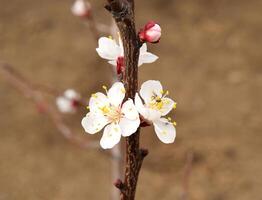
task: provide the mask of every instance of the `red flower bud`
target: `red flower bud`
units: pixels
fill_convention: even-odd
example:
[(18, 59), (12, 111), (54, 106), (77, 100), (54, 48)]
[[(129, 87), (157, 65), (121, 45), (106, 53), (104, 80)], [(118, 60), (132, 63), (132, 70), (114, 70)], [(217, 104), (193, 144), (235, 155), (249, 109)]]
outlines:
[(158, 43), (161, 37), (161, 27), (156, 23), (152, 21), (151, 21), (147, 23), (144, 28), (140, 30), (139, 35), (140, 40), (143, 42)]

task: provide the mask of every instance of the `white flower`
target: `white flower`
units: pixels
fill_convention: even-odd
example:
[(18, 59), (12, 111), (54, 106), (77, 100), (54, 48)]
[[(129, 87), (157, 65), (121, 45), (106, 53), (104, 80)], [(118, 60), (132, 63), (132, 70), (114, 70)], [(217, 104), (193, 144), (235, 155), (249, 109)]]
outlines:
[[(101, 37), (98, 42), (98, 48), (96, 48), (96, 50), (100, 57), (101, 57), (104, 59), (109, 60), (109, 63), (115, 66), (122, 67), (124, 66), (120, 66), (118, 65), (123, 65), (124, 50), (123, 47), (122, 42), (120, 37), (119, 40), (119, 44), (114, 40), (110, 38), (105, 37)], [(155, 62), (158, 58), (157, 56), (151, 53), (147, 52), (147, 46), (145, 42), (140, 49), (139, 61), (138, 66), (140, 66), (145, 63), (151, 63)]]
[(56, 102), (57, 106), (60, 111), (60, 112), (65, 113), (75, 113), (78, 105), (79, 105), (79, 101), (81, 97), (80, 96), (75, 90), (71, 89), (67, 89), (62, 96), (57, 97)]
[(150, 80), (143, 83), (140, 90), (140, 95), (143, 99), (144, 103), (143, 103), (137, 92), (135, 99), (135, 105), (139, 113), (147, 120), (153, 123), (154, 128), (157, 135), (160, 140), (164, 143), (173, 143), (175, 139), (176, 135), (176, 130), (174, 126), (175, 122), (173, 123), (170, 122), (170, 118), (167, 119), (162, 117), (169, 113), (174, 107), (175, 109), (176, 103), (171, 99), (166, 97), (168, 90), (165, 95), (161, 83), (158, 81)]
[(123, 103), (123, 100), (125, 96), (125, 89), (123, 83), (119, 82), (115, 82), (112, 87), (107, 91), (106, 86), (104, 88), (107, 92), (107, 96), (100, 92), (93, 94), (89, 102), (89, 106), (90, 112), (83, 118), (81, 123), (86, 132), (90, 134), (95, 134), (104, 128), (103, 135), (100, 141), (100, 145), (105, 149), (111, 148), (117, 144), (120, 141), (121, 135), (125, 137), (129, 136), (135, 133), (140, 124), (139, 115), (132, 100), (130, 99)]
[(91, 7), (90, 3), (84, 0), (76, 0), (73, 5), (71, 9), (72, 13), (76, 16), (81, 17), (89, 17), (91, 9)]

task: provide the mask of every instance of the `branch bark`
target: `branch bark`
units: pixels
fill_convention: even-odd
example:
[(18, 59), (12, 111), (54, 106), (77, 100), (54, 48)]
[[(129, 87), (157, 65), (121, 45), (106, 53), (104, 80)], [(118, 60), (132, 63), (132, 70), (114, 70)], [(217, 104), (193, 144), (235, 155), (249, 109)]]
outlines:
[[(105, 7), (113, 16), (119, 29), (121, 37), (123, 42), (124, 52), (125, 67), (125, 71), (122, 77), (122, 80), (125, 86), (126, 92), (126, 99), (130, 98), (134, 99), (136, 93), (138, 88), (138, 65), (139, 51), (141, 44), (136, 32), (134, 16), (134, 0), (107, 0), (108, 3)], [(118, 184), (114, 184), (121, 190), (121, 200), (134, 200), (139, 173), (141, 168), (144, 157), (148, 154), (147, 150), (140, 149), (139, 141), (140, 137), (140, 129), (138, 129), (137, 132), (126, 138), (126, 154), (125, 175), (124, 182), (117, 181)]]

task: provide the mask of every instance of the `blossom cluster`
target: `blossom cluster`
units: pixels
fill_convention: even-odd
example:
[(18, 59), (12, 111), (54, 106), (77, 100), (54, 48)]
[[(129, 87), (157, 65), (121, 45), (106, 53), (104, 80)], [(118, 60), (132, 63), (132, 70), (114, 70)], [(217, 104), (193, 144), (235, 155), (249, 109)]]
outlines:
[[(166, 96), (170, 93), (167, 91), (165, 92), (160, 82), (155, 80), (148, 80), (141, 85), (140, 91), (136, 94), (134, 99), (127, 99), (125, 88), (122, 82), (115, 82), (109, 90), (104, 86), (105, 93), (97, 92), (91, 96), (88, 107), (89, 111), (83, 119), (81, 123), (85, 131), (90, 134), (94, 134), (99, 132), (103, 129), (103, 135), (100, 141), (101, 148), (108, 149), (113, 148), (120, 140), (122, 136), (127, 137), (133, 134), (144, 124), (153, 126), (157, 136), (164, 144), (173, 143), (176, 136), (176, 123), (165, 117), (171, 110), (176, 108), (176, 102)], [(98, 42), (98, 47), (96, 50), (99, 56), (109, 61), (107, 62), (116, 67), (117, 74), (121, 74), (125, 72), (124, 50), (121, 38), (119, 37), (118, 42), (110, 37), (101, 37)], [(156, 43), (160, 40), (161, 34), (161, 29), (159, 25), (151, 21), (144, 28), (140, 30), (139, 35), (141, 42), (143, 43), (140, 49), (140, 53), (138, 63), (138, 67), (145, 63), (154, 63), (158, 58), (157, 56), (147, 51), (147, 46), (146, 42)]]
[[(171, 110), (176, 108), (176, 102), (168, 97), (169, 91), (164, 91), (160, 81), (154, 80), (148, 80), (142, 84), (140, 90), (136, 94), (134, 99), (127, 98), (125, 88), (123, 82), (116, 82), (108, 89), (104, 86), (105, 93), (99, 92), (92, 94), (87, 107), (89, 111), (81, 122), (82, 126), (87, 133), (91, 134), (95, 134), (103, 130), (103, 134), (101, 139), (100, 144), (103, 149), (110, 149), (120, 142), (121, 136), (128, 137), (135, 133), (140, 127), (152, 125), (158, 138), (164, 143), (168, 144), (174, 142), (176, 135), (176, 123), (166, 116)], [(111, 37), (101, 37), (98, 41), (98, 47), (95, 49), (100, 57), (108, 61), (108, 63), (114, 66), (118, 75), (125, 73), (125, 64), (123, 44), (120, 35), (117, 41)], [(139, 67), (143, 64), (155, 62), (159, 57), (147, 51), (147, 43), (158, 43), (161, 37), (161, 29), (160, 25), (150, 20), (138, 33), (141, 44), (138, 62)], [(70, 88), (64, 92), (64, 94), (57, 98), (57, 105), (59, 110), (64, 113), (74, 113), (76, 110), (81, 98), (79, 94)], [(72, 8), (73, 15), (85, 18), (89, 16), (91, 11), (91, 7), (87, 1), (83, 0), (76, 0)]]
[(172, 109), (176, 107), (176, 103), (171, 99), (167, 97), (168, 92), (164, 92), (160, 81), (150, 80), (143, 83), (139, 92), (135, 97), (135, 101), (128, 99), (124, 101), (126, 92), (122, 82), (116, 82), (109, 90), (104, 86), (106, 94), (99, 92), (96, 93), (91, 96), (88, 107), (89, 111), (83, 119), (81, 123), (85, 131), (90, 134), (94, 134), (100, 131), (104, 128), (103, 135), (100, 141), (101, 148), (108, 149), (114, 147), (120, 140), (121, 136), (127, 137), (136, 132), (142, 122), (146, 122), (153, 125), (157, 136), (163, 143), (173, 143), (175, 139), (176, 135), (175, 123), (169, 118), (164, 118)]

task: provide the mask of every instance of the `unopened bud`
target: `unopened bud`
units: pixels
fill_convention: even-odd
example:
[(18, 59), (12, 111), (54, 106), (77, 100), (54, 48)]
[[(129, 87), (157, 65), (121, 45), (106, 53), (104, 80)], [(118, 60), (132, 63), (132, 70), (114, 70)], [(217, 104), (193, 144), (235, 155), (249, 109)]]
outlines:
[(91, 12), (91, 6), (89, 2), (84, 0), (76, 0), (71, 9), (72, 13), (76, 16), (84, 18), (88, 18), (90, 16)]
[(152, 21), (151, 21), (147, 23), (144, 28), (140, 30), (139, 35), (140, 40), (143, 42), (156, 43), (158, 43), (161, 37), (161, 27), (156, 23)]

